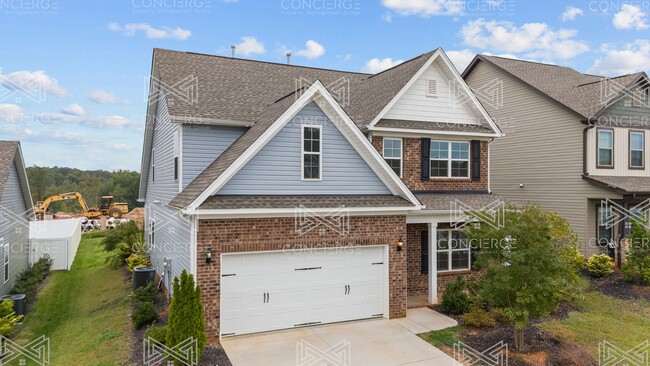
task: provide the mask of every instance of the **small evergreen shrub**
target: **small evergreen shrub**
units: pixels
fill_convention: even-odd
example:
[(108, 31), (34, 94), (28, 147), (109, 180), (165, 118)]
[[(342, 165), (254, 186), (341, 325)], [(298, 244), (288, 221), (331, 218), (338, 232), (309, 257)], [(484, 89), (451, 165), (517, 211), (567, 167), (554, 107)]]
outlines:
[(473, 304), (468, 312), (462, 315), (461, 317), (465, 323), (467, 325), (480, 328), (483, 327), (494, 327), (496, 324), (496, 320), (490, 316), (490, 314), (482, 307), (478, 305)]
[(13, 308), (13, 301), (9, 300), (3, 300), (0, 304), (0, 335), (6, 337), (12, 334), (13, 331), (16, 324), (23, 319), (23, 315), (16, 315), (16, 314)]
[(153, 323), (158, 317), (158, 315), (155, 309), (154, 303), (150, 301), (143, 302), (139, 302), (136, 307), (132, 314), (132, 320), (136, 328), (139, 329), (146, 325)]
[(22, 271), (18, 276), (14, 287), (10, 293), (13, 294), (25, 294), (25, 300), (27, 304), (31, 304), (34, 299), (40, 283), (49, 275), (53, 260), (47, 255), (40, 259), (30, 267)]
[(586, 268), (590, 275), (597, 278), (601, 278), (609, 275), (613, 273), (612, 263), (610, 255), (605, 254), (601, 254), (595, 255), (594, 253), (589, 259), (586, 264)]
[(584, 268), (586, 264), (586, 260), (584, 256), (579, 252), (577, 246), (568, 245), (563, 247), (564, 254), (573, 268), (577, 271), (579, 271)]
[(150, 338), (162, 344), (165, 344), (168, 332), (168, 328), (167, 325), (162, 326), (158, 327), (151, 325), (146, 331), (144, 336), (144, 340)]
[(135, 268), (147, 267), (151, 266), (150, 258), (144, 255), (134, 253), (129, 256), (126, 260), (127, 267), (132, 273)]
[(133, 291), (133, 298), (140, 302), (153, 302), (156, 293), (158, 289), (155, 282), (149, 282), (146, 286), (140, 287)]
[(175, 276), (173, 286), (173, 296), (170, 304), (168, 320), (168, 326), (166, 342), (166, 347), (173, 347), (191, 337), (197, 340), (198, 343), (199, 359), (205, 347), (207, 340), (205, 329), (205, 321), (203, 307), (201, 300), (201, 288), (195, 285), (193, 276), (184, 270), (179, 278)]
[(634, 282), (642, 284), (650, 284), (650, 232), (647, 228), (645, 222), (640, 222), (632, 220), (632, 229), (630, 237), (628, 241), (629, 245), (629, 249), (625, 256), (626, 261), (622, 267), (623, 274), (626, 281)]
[(460, 276), (458, 276), (455, 282), (450, 283), (446, 285), (441, 300), (441, 310), (446, 313), (458, 315), (466, 313), (469, 309), (470, 305), (470, 299), (468, 295), (465, 291), (466, 287), (466, 281)]

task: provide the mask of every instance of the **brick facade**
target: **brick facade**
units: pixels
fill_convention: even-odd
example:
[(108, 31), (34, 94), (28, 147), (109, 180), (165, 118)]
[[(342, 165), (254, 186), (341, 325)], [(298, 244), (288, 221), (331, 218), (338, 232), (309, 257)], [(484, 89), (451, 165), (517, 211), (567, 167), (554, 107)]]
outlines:
[[(344, 246), (389, 245), (389, 318), (397, 318), (406, 316), (407, 282), (406, 274), (408, 243), (402, 251), (396, 251), (396, 244), (400, 238), (406, 238), (406, 221), (404, 216), (350, 216), (349, 221), (349, 234), (342, 236), (331, 230), (314, 230), (302, 235), (295, 232), (295, 218), (216, 219), (199, 220), (197, 239), (197, 283), (202, 287), (202, 299), (205, 309), (206, 329), (210, 342), (219, 342), (220, 268), (220, 258), (222, 253), (248, 252), (275, 250), (281, 250), (289, 248), (318, 248)], [(207, 248), (213, 249), (213, 261), (207, 264), (204, 259)]]
[[(488, 141), (481, 141), (481, 179), (477, 181), (473, 181), (469, 178), (431, 178), (428, 180), (421, 180), (421, 138), (406, 138), (403, 139), (403, 174), (402, 179), (409, 189), (416, 191), (431, 190), (448, 190), (452, 191), (473, 190), (488, 190)], [(372, 143), (376, 150), (383, 156), (383, 137), (379, 136), (373, 136)], [(471, 160), (470, 162), (470, 172), (471, 170)]]
[[(407, 258), (407, 268), (408, 296), (413, 296), (428, 295), (428, 274), (422, 274), (421, 269), (421, 236), (422, 231), (428, 231), (428, 224), (407, 224), (407, 245), (408, 249)], [(437, 278), (438, 298), (440, 299), (446, 285), (447, 284), (455, 281), (458, 275), (468, 278), (474, 271), (464, 270), (466, 271), (458, 271), (439, 273)], [(444, 229), (449, 228), (448, 224), (439, 224), (437, 228)]]

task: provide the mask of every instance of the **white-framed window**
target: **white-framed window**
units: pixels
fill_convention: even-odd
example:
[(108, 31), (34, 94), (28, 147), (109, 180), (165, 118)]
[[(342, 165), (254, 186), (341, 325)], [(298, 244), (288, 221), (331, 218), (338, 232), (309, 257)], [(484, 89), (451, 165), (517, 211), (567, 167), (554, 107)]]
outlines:
[(430, 177), (437, 177), (464, 178), (469, 178), (470, 142), (431, 141), (430, 146)]
[(630, 131), (629, 136), (629, 168), (644, 168), (644, 163), (645, 140), (644, 136), (646, 134), (642, 131)]
[(173, 135), (173, 163), (172, 161), (173, 167), (173, 178), (175, 181), (179, 179), (179, 143), (180, 145), (179, 135), (178, 131), (175, 131)]
[(437, 253), (437, 271), (439, 272), (465, 270), (471, 269), (471, 251), (466, 239), (466, 234), (462, 231), (447, 229), (449, 230), (442, 229), (437, 231), (437, 244), (436, 249)]
[(613, 167), (614, 163), (613, 161), (614, 145), (614, 131), (611, 129), (598, 129), (597, 134), (598, 138), (597, 145), (597, 163), (598, 167)]
[(386, 136), (383, 140), (383, 156), (385, 160), (394, 172), (401, 178), (402, 176), (402, 138), (386, 138)]
[(301, 128), (302, 154), (302, 179), (317, 181), (322, 179), (322, 130), (320, 125), (302, 125)]
[(152, 176), (152, 182), (155, 182), (155, 148), (152, 148), (151, 156)]
[(0, 237), (0, 246), (2, 254), (4, 267), (3, 265), (4, 273), (4, 282), (2, 283), (7, 283), (9, 279), (9, 243), (4, 243), (4, 239)]

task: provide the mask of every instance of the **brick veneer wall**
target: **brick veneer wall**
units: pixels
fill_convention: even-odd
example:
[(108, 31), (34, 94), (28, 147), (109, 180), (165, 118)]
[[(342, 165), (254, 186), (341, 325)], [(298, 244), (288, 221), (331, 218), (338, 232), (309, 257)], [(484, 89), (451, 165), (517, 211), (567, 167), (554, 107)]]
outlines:
[[(403, 175), (402, 179), (409, 189), (414, 190), (484, 190), (488, 190), (488, 141), (481, 141), (481, 179), (477, 181), (473, 181), (468, 178), (432, 178), (425, 181), (421, 180), (421, 138), (403, 138)], [(372, 143), (376, 150), (383, 156), (383, 137), (379, 136), (373, 136)], [(470, 173), (471, 171), (471, 160), (470, 162)]]
[[(407, 274), (408, 296), (413, 296), (428, 295), (428, 274), (421, 274), (421, 231), (428, 231), (428, 224), (407, 224), (407, 245), (408, 249), (407, 258)], [(451, 282), (454, 282), (459, 275), (467, 278), (472, 274), (477, 273), (469, 270), (458, 271), (438, 273), (437, 283), (438, 293), (438, 299), (440, 299), (446, 285)], [(448, 229), (450, 225), (443, 223), (438, 225), (438, 229)]]
[[(406, 270), (406, 258), (407, 248), (400, 252), (396, 251), (396, 244), (400, 238), (406, 238), (406, 224), (404, 216), (350, 216), (349, 221), (349, 234), (342, 236), (328, 229), (320, 231), (316, 229), (302, 235), (295, 232), (295, 218), (218, 219), (199, 220), (197, 239), (197, 283), (202, 287), (202, 299), (205, 309), (206, 329), (210, 343), (218, 343), (220, 331), (220, 258), (222, 253), (247, 252), (304, 248), (317, 248), (342, 246), (389, 245), (389, 318), (397, 318), (406, 316), (407, 283)], [(204, 259), (208, 247), (213, 249), (213, 261), (207, 264)]]

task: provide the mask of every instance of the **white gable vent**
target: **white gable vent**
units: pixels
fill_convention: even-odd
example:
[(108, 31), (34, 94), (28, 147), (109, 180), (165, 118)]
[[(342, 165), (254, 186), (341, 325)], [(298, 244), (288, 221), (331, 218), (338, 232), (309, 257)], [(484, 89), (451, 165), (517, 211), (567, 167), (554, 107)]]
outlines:
[(431, 97), (437, 97), (437, 80), (433, 79), (429, 79), (427, 80), (426, 81), (426, 88), (425, 90), (426, 96)]

